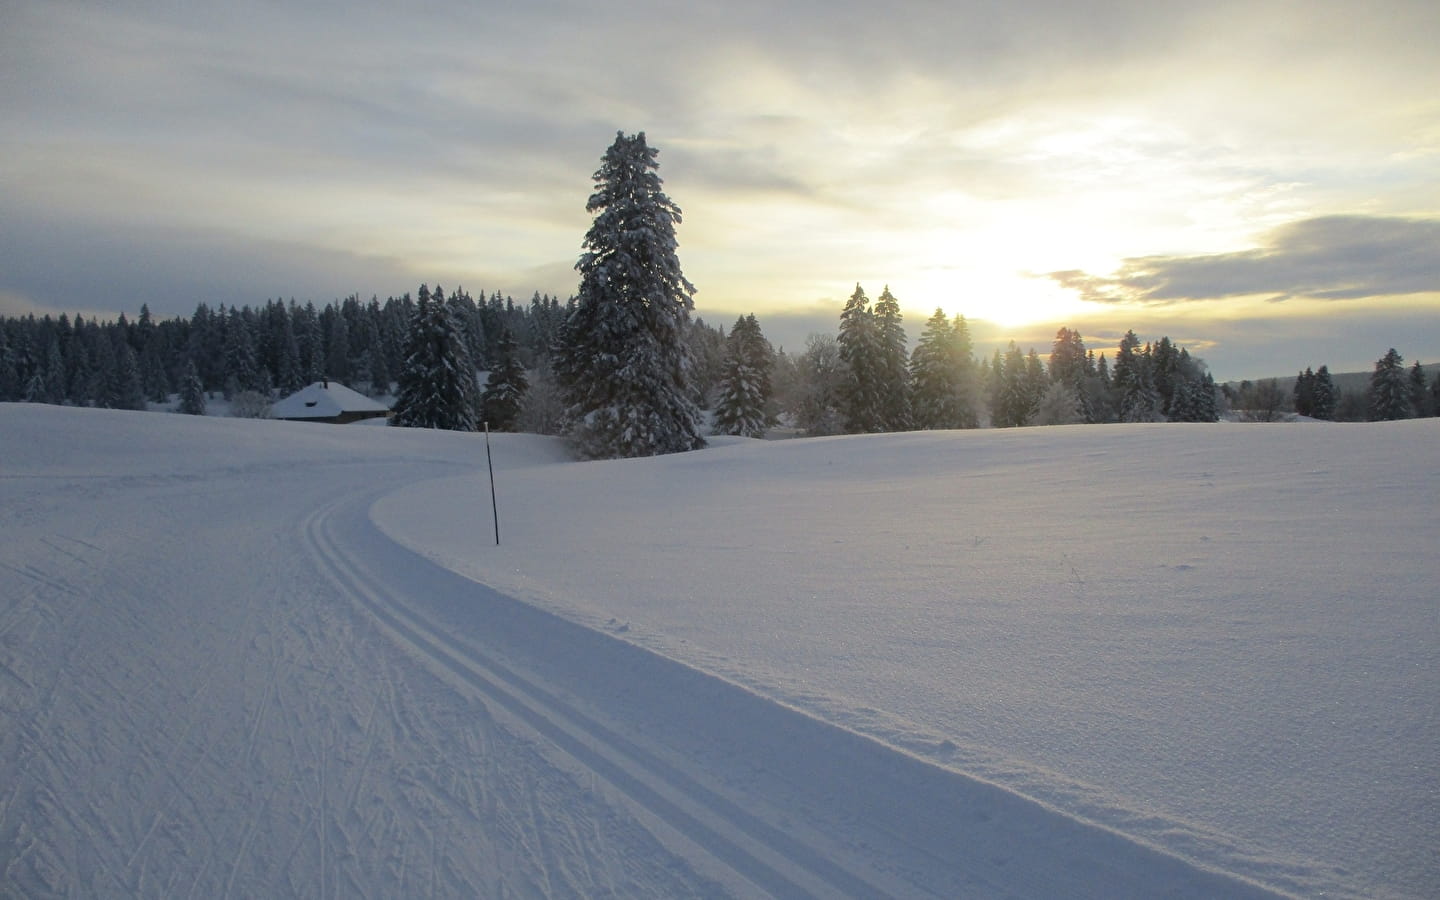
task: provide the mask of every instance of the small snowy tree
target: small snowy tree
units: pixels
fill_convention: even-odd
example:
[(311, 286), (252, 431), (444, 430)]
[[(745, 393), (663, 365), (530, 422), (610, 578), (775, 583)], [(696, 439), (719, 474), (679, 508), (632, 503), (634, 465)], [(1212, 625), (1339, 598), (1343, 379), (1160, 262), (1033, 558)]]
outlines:
[(404, 366), (400, 376), (391, 424), (399, 426), (475, 432), (479, 424), (479, 390), (476, 375), (463, 330), (445, 301), (443, 291), (438, 286), (434, 295), (422, 284), (406, 338)]
[(768, 411), (771, 389), (770, 377), (773, 354), (754, 315), (739, 317), (726, 341), (726, 349), (719, 386), (719, 397), (714, 414), (714, 433), (761, 438), (775, 422)]
[(187, 361), (185, 372), (181, 380), (178, 411), (183, 414), (196, 415), (204, 415), (206, 411), (206, 401), (204, 389), (193, 359)]
[(674, 226), (681, 221), (681, 210), (662, 192), (654, 148), (647, 147), (644, 132), (629, 137), (619, 132), (594, 176), (597, 187), (587, 203), (587, 211), (596, 214), (576, 268), (582, 276), (576, 303), (561, 331), (554, 360), (556, 377), (567, 401), (567, 430), (579, 456), (590, 458), (635, 457), (697, 449), (705, 444), (699, 433), (699, 412), (691, 394), (691, 352), (686, 339), (694, 288), (680, 270)]
[(484, 419), (493, 431), (512, 431), (516, 428), (525, 395), (529, 387), (525, 371), (518, 354), (519, 347), (509, 328), (502, 325), (499, 337), (496, 362), (489, 373), (481, 399)]
[(561, 432), (565, 410), (565, 405), (550, 367), (549, 357), (542, 357), (533, 373), (528, 378), (529, 384), (523, 398), (521, 410), (515, 430), (534, 434), (555, 435)]
[(1315, 373), (1311, 388), (1311, 416), (1317, 419), (1334, 420), (1339, 401), (1339, 393), (1330, 374), (1327, 365), (1321, 365)]
[(1033, 420), (1034, 424), (1043, 426), (1076, 424), (1085, 421), (1081, 410), (1081, 403), (1078, 393), (1069, 383), (1062, 381), (1051, 381), (1039, 401)]
[(835, 434), (842, 430), (841, 397), (846, 378), (846, 368), (841, 356), (838, 342), (833, 335), (815, 333), (807, 336), (806, 349), (795, 360), (796, 383), (789, 412), (795, 424), (809, 436)]

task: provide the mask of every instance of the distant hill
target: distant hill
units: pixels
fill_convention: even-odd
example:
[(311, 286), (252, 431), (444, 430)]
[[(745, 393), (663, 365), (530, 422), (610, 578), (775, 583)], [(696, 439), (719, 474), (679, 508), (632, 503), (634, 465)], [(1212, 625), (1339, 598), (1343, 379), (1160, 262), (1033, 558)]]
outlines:
[[(1331, 373), (1332, 381), (1342, 394), (1365, 393), (1369, 386), (1371, 372), (1363, 371), (1361, 372)], [(1287, 396), (1293, 394), (1298, 373), (1287, 376), (1276, 376), (1274, 379)], [(1224, 385), (1239, 391), (1243, 381), (1229, 381)], [(1271, 380), (1267, 378), (1249, 380), (1253, 383)], [(1428, 378), (1433, 377), (1427, 367), (1426, 372)]]

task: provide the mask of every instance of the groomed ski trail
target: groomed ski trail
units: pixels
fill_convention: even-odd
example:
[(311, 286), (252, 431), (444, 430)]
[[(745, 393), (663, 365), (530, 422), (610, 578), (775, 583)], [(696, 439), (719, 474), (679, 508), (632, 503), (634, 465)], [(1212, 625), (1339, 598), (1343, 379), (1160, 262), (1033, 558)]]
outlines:
[(1224, 873), (1205, 869), (981, 781), (947, 771), (634, 645), (498, 594), (393, 542), (371, 522), (367, 511), (377, 492), (320, 508), (303, 522), (303, 536), (325, 576), (433, 673), (538, 736), (563, 758), (559, 764), (591, 776), (634, 809), (668, 847), (739, 894), (780, 897), (976, 897), (1175, 898), (1284, 896)]

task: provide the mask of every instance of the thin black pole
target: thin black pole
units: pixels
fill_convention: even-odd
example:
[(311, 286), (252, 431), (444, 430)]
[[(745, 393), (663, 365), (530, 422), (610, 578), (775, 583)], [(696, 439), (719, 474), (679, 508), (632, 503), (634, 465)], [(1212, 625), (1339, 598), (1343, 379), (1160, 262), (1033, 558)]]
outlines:
[(500, 537), (498, 521), (498, 507), (496, 501), (495, 485), (489, 438), (488, 419), (484, 424), (487, 459), (487, 467), (489, 471), (490, 485), (492, 504), (492, 513), (494, 521), (495, 545), (500, 547)]

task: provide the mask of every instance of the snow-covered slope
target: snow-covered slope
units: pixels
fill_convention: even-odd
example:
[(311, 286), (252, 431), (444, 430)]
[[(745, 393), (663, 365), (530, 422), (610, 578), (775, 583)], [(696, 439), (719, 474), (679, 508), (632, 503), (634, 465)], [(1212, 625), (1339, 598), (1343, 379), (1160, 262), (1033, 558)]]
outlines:
[(762, 442), (727, 440), (699, 453), (627, 462), (568, 463), (554, 440), (493, 435), (503, 546), (494, 547), (482, 438), (467, 435), (4, 405), (0, 423), (0, 894), (102, 896), (692, 895), (1137, 896), (1297, 895), (1423, 897), (1439, 879), (1440, 779), (1428, 759), (1440, 736), (1440, 565), (1433, 550), (1437, 421), (1359, 425), (1081, 427)]

